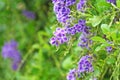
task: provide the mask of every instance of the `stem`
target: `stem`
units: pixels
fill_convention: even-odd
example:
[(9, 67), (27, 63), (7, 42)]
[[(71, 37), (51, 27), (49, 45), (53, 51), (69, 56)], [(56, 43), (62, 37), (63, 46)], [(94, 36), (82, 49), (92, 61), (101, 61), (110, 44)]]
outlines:
[(22, 66), (25, 62), (34, 49), (29, 49), (28, 53), (26, 54), (24, 58), (19, 65), (19, 66), (16, 72), (15, 71), (15, 75), (10, 79), (13, 80), (15, 79), (17, 74), (20, 70)]
[[(120, 61), (120, 52), (117, 58), (116, 65), (115, 69), (114, 69), (112, 74), (110, 78), (110, 80), (112, 80), (113, 75), (114, 77), (115, 71), (116, 73), (119, 69), (120, 65), (119, 59)], [(117, 78), (117, 80), (119, 80), (119, 78)], [(119, 77), (119, 75), (117, 76)], [(116, 76), (116, 75), (115, 74), (115, 76)]]
[[(102, 71), (103, 70), (104, 70), (100, 78), (100, 80), (103, 80), (103, 78), (108, 69), (109, 68), (104, 65), (106, 64), (102, 65), (106, 67), (103, 67)], [(105, 64), (105, 60), (106, 60), (105, 58), (104, 62)]]
[(119, 10), (120, 12), (120, 7), (119, 9), (116, 5), (112, 4), (111, 4), (114, 8)]

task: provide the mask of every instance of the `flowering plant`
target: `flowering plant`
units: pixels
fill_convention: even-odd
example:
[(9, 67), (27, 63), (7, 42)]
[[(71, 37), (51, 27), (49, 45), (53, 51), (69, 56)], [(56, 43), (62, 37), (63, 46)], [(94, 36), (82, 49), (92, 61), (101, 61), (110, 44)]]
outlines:
[(120, 22), (120, 0), (0, 0), (0, 12), (1, 10), (0, 17), (0, 55), (1, 53), (0, 60), (0, 80), (120, 80)]
[[(112, 80), (119, 80), (120, 78), (120, 60), (119, 62), (120, 56), (119, 50), (120, 46), (119, 44), (120, 42), (120, 14), (120, 1), (118, 0), (52, 0), (53, 6), (53, 10), (56, 16), (57, 23), (58, 23), (56, 27), (57, 27), (53, 33), (53, 37), (50, 40), (50, 44), (57, 47), (57, 51), (64, 50), (64, 55), (70, 57), (65, 58), (62, 65), (64, 69), (72, 68), (68, 74), (67, 75), (67, 80), (103, 80), (107, 79)], [(70, 64), (73, 63), (75, 64)]]

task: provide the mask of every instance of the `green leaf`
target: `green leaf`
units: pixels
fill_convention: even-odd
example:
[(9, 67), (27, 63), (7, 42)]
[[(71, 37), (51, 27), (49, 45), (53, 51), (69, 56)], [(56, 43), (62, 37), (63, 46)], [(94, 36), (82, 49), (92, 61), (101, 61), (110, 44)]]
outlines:
[(41, 46), (37, 43), (35, 44), (33, 44), (32, 47), (34, 49), (39, 49), (40, 47)]
[(116, 60), (114, 57), (109, 57), (106, 59), (106, 63), (110, 65), (110, 64), (114, 64)]
[(111, 36), (113, 40), (117, 40), (117, 30), (113, 30), (111, 33)]
[(101, 50), (101, 48), (103, 47), (99, 46), (97, 47), (96, 47), (95, 51), (97, 51)]
[(107, 0), (96, 0), (96, 2), (95, 6), (96, 10), (100, 13), (104, 13), (105, 11), (109, 10), (111, 5), (110, 4), (105, 1)]
[(94, 72), (93, 72), (95, 76), (99, 76), (100, 74), (100, 68), (96, 66), (94, 68)]
[(100, 16), (94, 16), (94, 17), (89, 19), (88, 23), (92, 23), (92, 26), (95, 27), (101, 23), (102, 19), (102, 17)]
[(120, 41), (120, 31), (119, 31), (116, 33), (117, 37), (116, 35), (117, 39), (116, 40)]
[(64, 69), (68, 69), (71, 65), (72, 59), (71, 61), (71, 57), (68, 57), (63, 61), (62, 66)]
[(101, 27), (102, 31), (104, 34), (108, 34), (109, 31), (110, 33), (110, 29), (107, 24), (102, 24)]
[(106, 49), (104, 48), (110, 45), (109, 43), (103, 43), (105, 44), (101, 44), (101, 45), (96, 47), (95, 51), (98, 51), (102, 49)]
[(95, 36), (91, 38), (93, 41), (96, 41), (104, 43), (106, 42), (105, 39), (102, 38), (98, 36)]
[(117, 3), (117, 7), (119, 7), (120, 9), (120, 0), (117, 0), (116, 3)]

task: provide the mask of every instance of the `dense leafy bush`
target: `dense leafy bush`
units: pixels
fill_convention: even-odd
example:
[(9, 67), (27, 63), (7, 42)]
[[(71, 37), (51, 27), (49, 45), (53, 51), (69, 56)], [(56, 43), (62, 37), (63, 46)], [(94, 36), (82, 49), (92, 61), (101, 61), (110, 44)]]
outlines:
[[(119, 80), (120, 78), (120, 64), (119, 60), (120, 56), (119, 53), (120, 49), (119, 41), (120, 43), (120, 27), (119, 29), (120, 23), (120, 14), (119, 16), (120, 10), (120, 5), (119, 7), (120, 1), (118, 0), (91, 0), (66, 0), (62, 1), (58, 0), (53, 0), (54, 8), (54, 12), (55, 12), (58, 23), (56, 30), (53, 33), (53, 37), (49, 40), (52, 45), (57, 47), (57, 51), (59, 51), (66, 57), (64, 61), (63, 62), (63, 68), (68, 69), (72, 68), (68, 74), (67, 75), (67, 80), (115, 80)], [(81, 60), (78, 62), (79, 58)]]

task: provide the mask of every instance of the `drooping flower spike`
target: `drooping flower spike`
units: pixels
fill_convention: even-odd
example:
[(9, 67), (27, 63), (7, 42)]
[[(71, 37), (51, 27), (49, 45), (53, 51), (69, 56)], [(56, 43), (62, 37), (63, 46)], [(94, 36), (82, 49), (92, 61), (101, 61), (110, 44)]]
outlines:
[(12, 68), (13, 70), (17, 70), (20, 62), (21, 62), (21, 57), (20, 53), (17, 48), (18, 48), (18, 45), (16, 41), (12, 40), (10, 41), (5, 43), (3, 47), (2, 48), (2, 56), (5, 60), (6, 59), (8, 58), (12, 60)]

